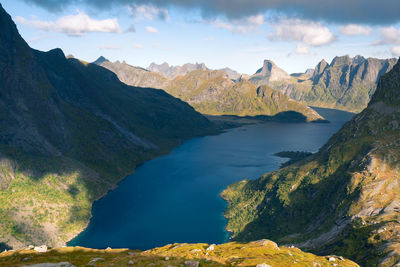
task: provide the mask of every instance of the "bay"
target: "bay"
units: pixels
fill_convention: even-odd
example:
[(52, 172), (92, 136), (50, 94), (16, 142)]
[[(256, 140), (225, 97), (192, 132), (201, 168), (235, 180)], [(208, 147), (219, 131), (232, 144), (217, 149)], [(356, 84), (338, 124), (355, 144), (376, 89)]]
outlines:
[(226, 221), (222, 214), (227, 205), (219, 195), (228, 185), (243, 179), (255, 179), (267, 172), (276, 170), (286, 160), (272, 155), (282, 151), (304, 151), (315, 152), (347, 121), (355, 114), (336, 110), (316, 108), (330, 123), (286, 123), (268, 122), (231, 129), (219, 135), (202, 137), (186, 141), (167, 155), (149, 161), (138, 167), (133, 174), (125, 178), (114, 191), (108, 193), (105, 197), (94, 203), (92, 212), (93, 216), (87, 229), (67, 244), (71, 246), (82, 246), (96, 248), (127, 248), (144, 250), (172, 243), (222, 243), (228, 240), (230, 234), (225, 231)]

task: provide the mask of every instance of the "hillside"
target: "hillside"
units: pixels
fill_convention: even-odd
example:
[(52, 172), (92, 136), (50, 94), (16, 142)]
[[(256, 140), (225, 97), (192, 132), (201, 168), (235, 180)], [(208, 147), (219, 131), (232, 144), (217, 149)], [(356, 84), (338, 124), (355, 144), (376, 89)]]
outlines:
[(356, 263), (338, 256), (330, 256), (320, 257), (309, 253), (305, 253), (298, 249), (293, 247), (279, 247), (273, 242), (266, 240), (261, 240), (249, 243), (228, 243), (221, 245), (195, 244), (174, 244), (152, 249), (147, 251), (139, 251), (124, 249), (109, 249), (101, 250), (78, 247), (58, 248), (52, 249), (44, 253), (40, 253), (36, 252), (32, 249), (26, 249), (18, 251), (12, 251), (0, 253), (0, 266), (17, 266), (30, 265), (41, 263), (53, 263), (53, 266), (63, 267), (84, 266), (184, 266), (190, 267), (207, 266), (255, 266), (259, 267), (278, 266), (330, 266), (353, 267), (359, 266)]
[(102, 57), (101, 57), (93, 63), (103, 67), (115, 73), (122, 82), (132, 86), (136, 86), (153, 88), (162, 89), (168, 84), (169, 80), (163, 76), (155, 72), (150, 71), (142, 68), (129, 65), (125, 62), (121, 62), (117, 61), (116, 62), (112, 62)]
[(294, 120), (309, 121), (324, 120), (316, 111), (297, 101), (292, 100), (282, 93), (267, 86), (256, 87), (245, 79), (236, 82), (231, 80), (223, 71), (209, 71), (197, 70), (175, 79), (169, 83), (165, 90), (172, 95), (179, 98), (188, 103), (201, 113), (211, 115), (224, 115), (255, 116), (259, 115), (266, 116), (275, 116), (281, 113), (290, 112), (294, 112)]
[(359, 56), (351, 58), (348, 55), (335, 57), (329, 65), (324, 59), (316, 65), (314, 72), (309, 71), (303, 75), (293, 74), (289, 76), (271, 61), (265, 61), (264, 66), (257, 73), (250, 77), (249, 81), (256, 85), (265, 84), (269, 85), (275, 89), (281, 90), (294, 99), (300, 101), (305, 101), (308, 105), (329, 108), (341, 109), (353, 112), (359, 112), (366, 107), (376, 89), (377, 84), (381, 75), (391, 70), (397, 59), (388, 59), (366, 58)]
[(272, 173), (268, 173), (256, 180), (239, 182), (231, 186), (223, 192), (222, 196), (230, 202), (225, 215), (229, 220), (227, 228), (232, 232), (234, 239), (242, 241), (269, 238), (281, 244), (292, 244), (319, 254), (339, 254), (351, 259), (364, 266), (393, 266), (400, 263), (400, 178), (399, 174), (400, 158), (399, 126), (400, 116), (400, 63), (397, 63), (389, 73), (382, 76), (370, 103), (367, 108), (347, 123), (315, 154), (301, 161)]
[(205, 117), (194, 111), (192, 107), (160, 90), (131, 87), (119, 81), (115, 74), (97, 65), (85, 63), (73, 58), (66, 59), (61, 49), (42, 52), (31, 49), (19, 34), (11, 18), (0, 5), (0, 188), (0, 248), (9, 246), (17, 248), (32, 244), (62, 245), (85, 228), (89, 220), (92, 203), (118, 184), (120, 180), (132, 172), (137, 165), (156, 156), (166, 153), (185, 139), (216, 132), (213, 125)]

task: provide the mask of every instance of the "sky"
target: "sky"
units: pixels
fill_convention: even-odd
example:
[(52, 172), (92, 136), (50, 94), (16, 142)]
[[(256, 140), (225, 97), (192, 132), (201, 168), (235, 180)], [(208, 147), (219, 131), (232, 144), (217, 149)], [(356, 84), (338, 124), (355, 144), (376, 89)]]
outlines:
[(17, 26), (20, 33), (32, 48), (44, 51), (60, 47), (66, 55), (71, 54), (75, 57), (88, 62), (94, 62), (101, 55), (112, 61), (124, 61), (135, 66), (147, 67), (153, 62), (160, 64), (167, 61), (170, 65), (181, 65), (187, 63), (204, 63), (211, 69), (229, 67), (241, 73), (252, 74), (262, 66), (264, 59), (269, 59), (289, 73), (302, 72), (309, 68), (314, 68), (322, 58), (329, 62), (336, 56), (346, 55), (383, 58), (400, 57), (400, 0), (323, 0), (298, 0), (95, 0), (1, 0), (2, 7), (10, 14)]

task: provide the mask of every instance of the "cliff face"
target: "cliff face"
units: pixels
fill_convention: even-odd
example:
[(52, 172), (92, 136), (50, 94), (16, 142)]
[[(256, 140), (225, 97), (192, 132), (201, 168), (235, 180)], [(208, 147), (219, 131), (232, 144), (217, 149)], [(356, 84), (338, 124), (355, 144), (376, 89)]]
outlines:
[(266, 174), (254, 181), (243, 181), (229, 187), (223, 194), (230, 204), (226, 212), (228, 227), (236, 240), (252, 240), (260, 238), (270, 238), (281, 243), (295, 243), (299, 246), (318, 253), (331, 253), (346, 256), (365, 266), (390, 266), (400, 262), (400, 178), (398, 170), (400, 165), (399, 123), (400, 119), (400, 62), (389, 73), (382, 76), (370, 103), (367, 108), (347, 123), (315, 154), (299, 162), (274, 172)]
[(136, 165), (155, 156), (165, 153), (184, 139), (215, 132), (214, 125), (188, 105), (160, 90), (131, 87), (120, 82), (115, 74), (97, 65), (84, 63), (72, 58), (66, 59), (60, 48), (45, 52), (32, 50), (20, 36), (10, 17), (0, 5), (0, 186), (0, 244), (5, 243), (14, 247), (25, 246), (29, 243), (37, 244), (62, 245), (85, 227), (89, 220), (92, 202), (116, 186), (117, 182), (133, 171)]

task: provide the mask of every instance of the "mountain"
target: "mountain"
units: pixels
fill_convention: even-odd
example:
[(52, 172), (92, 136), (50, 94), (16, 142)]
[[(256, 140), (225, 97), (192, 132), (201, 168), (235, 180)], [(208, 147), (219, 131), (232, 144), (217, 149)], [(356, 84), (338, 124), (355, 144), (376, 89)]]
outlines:
[(81, 266), (182, 266), (190, 267), (205, 266), (219, 267), (220, 266), (254, 266), (260, 267), (277, 266), (289, 266), (293, 265), (306, 266), (328, 266), (357, 267), (357, 264), (340, 256), (316, 256), (293, 247), (278, 247), (276, 243), (268, 240), (260, 240), (255, 242), (245, 243), (236, 243), (232, 242), (220, 245), (196, 244), (173, 244), (145, 251), (132, 250), (126, 249), (114, 249), (108, 248), (104, 250), (79, 247), (56, 248), (43, 252), (37, 252), (33, 249), (27, 248), (16, 251), (11, 251), (0, 253), (0, 266), (19, 266), (27, 264), (37, 267), (42, 266), (68, 267)]
[(120, 180), (132, 172), (137, 165), (156, 156), (166, 153), (185, 139), (216, 132), (213, 124), (187, 104), (169, 95), (161, 90), (132, 87), (120, 82), (115, 74), (94, 64), (88, 64), (73, 58), (67, 59), (60, 48), (45, 52), (31, 49), (19, 34), (11, 18), (0, 4), (0, 188), (0, 246), (7, 244), (15, 248), (33, 244), (63, 245), (86, 227), (90, 219), (92, 203), (115, 187)]
[[(320, 121), (324, 120), (319, 114), (312, 109), (297, 101), (292, 100), (279, 91), (271, 89), (267, 86), (256, 87), (236, 72), (228, 68), (220, 70), (208, 70), (205, 66), (197, 64), (201, 68), (178, 76), (173, 79), (168, 79), (164, 78), (158, 73), (131, 66), (125, 63), (115, 62), (113, 63), (101, 57), (96, 61), (100, 62), (99, 65), (112, 71), (117, 74), (120, 80), (130, 85), (145, 87), (151, 86), (163, 89), (170, 94), (188, 103), (201, 113), (211, 115), (261, 116), (268, 119), (288, 121)], [(169, 66), (168, 64), (156, 65), (159, 66)], [(186, 64), (190, 67), (195, 65)]]
[[(229, 220), (227, 229), (232, 232), (234, 240), (242, 241), (269, 238), (281, 244), (292, 244), (316, 253), (342, 255), (355, 261), (364, 266), (394, 266), (400, 263), (400, 180), (399, 172), (400, 161), (400, 61), (390, 72), (382, 76), (367, 108), (348, 122), (316, 153), (298, 162), (271, 173), (266, 174), (256, 180), (247, 180), (234, 184), (224, 191), (222, 195), (230, 203), (225, 215)], [(339, 64), (343, 66), (343, 61), (348, 63), (349, 59), (336, 59), (334, 65)]]
[(103, 67), (115, 73), (121, 81), (127, 84), (134, 86), (146, 87), (162, 89), (168, 84), (168, 79), (161, 75), (155, 72), (152, 72), (142, 68), (129, 65), (124, 60), (122, 63), (118, 61), (114, 62), (113, 63), (101, 56), (93, 63)]
[(169, 83), (164, 89), (172, 95), (179, 98), (188, 103), (201, 113), (211, 115), (222, 115), (255, 116), (259, 115), (268, 116), (277, 116), (282, 119), (286, 120), (285, 113), (295, 121), (313, 121), (324, 120), (321, 116), (312, 109), (301, 103), (291, 99), (279, 91), (274, 90), (267, 86), (256, 87), (245, 79), (237, 82), (232, 81), (226, 73), (222, 71), (198, 70), (176, 78)]
[(256, 73), (249, 78), (249, 81), (254, 84), (258, 86), (261, 85), (268, 85), (273, 82), (278, 81), (282, 81), (290, 79), (290, 76), (282, 69), (277, 66), (273, 61), (269, 60), (264, 60), (263, 67), (257, 70)]
[[(389, 71), (397, 61), (397, 59), (386, 59), (366, 58), (359, 56), (352, 58), (347, 56), (335, 57), (329, 65), (324, 59), (318, 63), (311, 75), (311, 69), (304, 76), (293, 75), (289, 78), (280, 71), (280, 75), (275, 75), (275, 79), (261, 78), (262, 77), (268, 77), (268, 71), (264, 71), (267, 75), (256, 74), (248, 80), (256, 85), (267, 84), (273, 88), (284, 92), (292, 98), (299, 101), (305, 101), (308, 105), (322, 107), (340, 109), (355, 112), (359, 112), (365, 108), (374, 92), (380, 77)], [(265, 63), (263, 68), (265, 70)]]
[(149, 67), (147, 68), (149, 71), (158, 73), (169, 79), (173, 79), (179, 76), (181, 76), (195, 70), (206, 70), (208, 69), (205, 65), (204, 63), (196, 63), (194, 64), (188, 63), (181, 66), (171, 66), (167, 63), (165, 62), (159, 65), (155, 63), (151, 63)]

